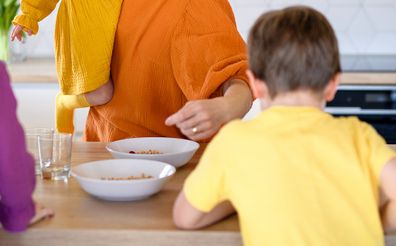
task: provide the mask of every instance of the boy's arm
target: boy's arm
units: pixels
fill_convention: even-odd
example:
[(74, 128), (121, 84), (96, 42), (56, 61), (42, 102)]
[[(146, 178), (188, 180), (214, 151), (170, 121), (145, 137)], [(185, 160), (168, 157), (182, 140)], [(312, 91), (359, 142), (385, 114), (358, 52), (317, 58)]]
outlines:
[(21, 14), (20, 14), (14, 18), (13, 23), (15, 25), (19, 25), (24, 27), (26, 31), (30, 30), (33, 34), (37, 34), (39, 28), (38, 23), (50, 14), (55, 8), (59, 0), (22, 0), (21, 3)]
[(181, 229), (190, 230), (199, 229), (208, 226), (217, 222), (234, 213), (235, 209), (230, 202), (226, 201), (219, 204), (208, 213), (203, 212), (195, 208), (190, 204), (182, 190), (178, 196), (174, 205), (173, 212), (173, 219), (176, 226)]
[(396, 157), (388, 161), (382, 170), (381, 173), (380, 183), (381, 189), (386, 198), (385, 205), (382, 206), (381, 217), (384, 230), (387, 233), (394, 231), (396, 231)]

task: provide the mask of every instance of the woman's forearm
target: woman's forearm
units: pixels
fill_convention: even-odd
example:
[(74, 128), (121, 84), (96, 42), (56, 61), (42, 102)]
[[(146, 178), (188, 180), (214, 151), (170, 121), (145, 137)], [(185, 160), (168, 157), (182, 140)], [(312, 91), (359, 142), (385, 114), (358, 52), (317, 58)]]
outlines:
[(228, 122), (232, 120), (237, 118), (241, 118), (248, 112), (252, 105), (253, 97), (250, 89), (248, 85), (243, 81), (238, 79), (233, 79), (235, 80), (230, 80), (225, 83), (223, 87), (223, 92), (224, 96), (223, 98), (226, 102), (227, 108), (225, 117), (225, 122)]

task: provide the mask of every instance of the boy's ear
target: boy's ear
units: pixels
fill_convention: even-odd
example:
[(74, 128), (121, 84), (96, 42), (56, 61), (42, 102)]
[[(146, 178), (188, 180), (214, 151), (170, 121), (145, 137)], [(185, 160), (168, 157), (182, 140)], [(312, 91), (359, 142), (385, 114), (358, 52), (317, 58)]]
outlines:
[(247, 70), (247, 74), (252, 91), (255, 98), (263, 98), (267, 97), (268, 93), (268, 91), (267, 87), (265, 83), (259, 79), (256, 78), (251, 70)]
[(337, 73), (329, 82), (325, 89), (324, 94), (324, 100), (325, 98), (326, 102), (329, 102), (333, 100), (337, 91), (338, 86), (340, 82), (341, 73)]

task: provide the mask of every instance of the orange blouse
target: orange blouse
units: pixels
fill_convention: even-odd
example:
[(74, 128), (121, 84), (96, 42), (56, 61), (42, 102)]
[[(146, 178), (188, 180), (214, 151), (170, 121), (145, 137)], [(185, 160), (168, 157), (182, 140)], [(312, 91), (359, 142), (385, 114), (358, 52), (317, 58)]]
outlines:
[(85, 136), (88, 141), (112, 141), (128, 137), (161, 136), (185, 138), (176, 127), (169, 127), (165, 125), (165, 119), (182, 108), (187, 101), (221, 96), (221, 85), (229, 79), (241, 79), (246, 81), (245, 72), (247, 68), (246, 47), (244, 42), (237, 30), (232, 10), (227, 0), (135, 0), (124, 1), (121, 12), (115, 39), (111, 72), (114, 84), (114, 93), (113, 98), (108, 104), (91, 108), (86, 122)]

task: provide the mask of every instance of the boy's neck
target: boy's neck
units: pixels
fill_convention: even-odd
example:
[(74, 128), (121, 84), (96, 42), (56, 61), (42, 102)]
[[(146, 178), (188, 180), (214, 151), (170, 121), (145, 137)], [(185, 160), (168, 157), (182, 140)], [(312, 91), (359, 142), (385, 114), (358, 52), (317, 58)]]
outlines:
[(274, 98), (273, 98), (269, 104), (270, 107), (275, 106), (280, 106), (309, 107), (319, 108), (322, 111), (325, 105), (325, 100), (319, 95), (315, 93), (308, 91), (295, 91), (297, 92), (293, 92), (283, 93), (278, 95)]

